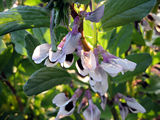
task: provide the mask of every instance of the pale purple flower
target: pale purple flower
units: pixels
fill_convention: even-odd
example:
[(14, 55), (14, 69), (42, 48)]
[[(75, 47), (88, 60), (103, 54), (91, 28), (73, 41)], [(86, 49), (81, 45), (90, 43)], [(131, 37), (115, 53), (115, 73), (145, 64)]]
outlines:
[(85, 14), (85, 18), (86, 20), (90, 20), (92, 22), (99, 22), (102, 17), (103, 17), (104, 13), (104, 5), (103, 5), (99, 7), (94, 11), (90, 12), (89, 12)]
[(99, 66), (97, 64), (97, 59), (92, 51), (83, 51), (82, 49), (81, 54), (81, 58), (76, 62), (76, 66), (79, 73), (83, 76), (87, 75), (88, 73), (90, 77), (90, 78), (89, 82), (93, 91), (98, 93), (102, 96), (107, 92), (108, 88), (108, 76), (104, 70)]
[(100, 115), (101, 113), (97, 106), (93, 104), (92, 99), (89, 99), (89, 105), (87, 109), (83, 112), (83, 116), (85, 117), (85, 120), (100, 120)]
[(75, 93), (70, 99), (66, 97), (64, 93), (60, 93), (54, 97), (53, 101), (52, 99), (53, 104), (55, 104), (59, 107), (60, 107), (59, 111), (55, 119), (56, 120), (58, 120), (66, 116), (68, 116), (72, 114), (74, 112), (76, 104), (77, 99), (81, 96), (82, 92), (82, 91), (81, 89), (77, 89), (75, 92)]
[(122, 59), (115, 56), (107, 52), (100, 46), (97, 46), (99, 47), (95, 49), (95, 53), (97, 53), (97, 52), (102, 55), (103, 59), (103, 60), (100, 65), (103, 70), (104, 70), (110, 75), (113, 77), (117, 76), (120, 72), (123, 74), (124, 74), (124, 72), (130, 71), (134, 71), (134, 70), (136, 67), (136, 63), (133, 62), (126, 59)]
[[(37, 46), (33, 53), (32, 58), (36, 64), (42, 63), (41, 62), (46, 58), (45, 64), (47, 67), (51, 67), (55, 66), (58, 62), (62, 64), (60, 65), (63, 67), (69, 68), (72, 64), (74, 60), (73, 54), (72, 54), (78, 46), (79, 40), (80, 42), (81, 35), (82, 34), (78, 32), (79, 21), (79, 17), (76, 17), (74, 23), (72, 31), (67, 34), (60, 43), (57, 48), (57, 50), (56, 52), (52, 51), (51, 45), (47, 44), (47, 43)], [(46, 59), (47, 57), (49, 59)]]
[[(132, 113), (139, 113), (137, 112), (145, 113), (146, 112), (145, 108), (136, 101), (136, 99), (122, 95), (123, 94), (118, 93), (115, 97), (115, 102), (118, 103), (120, 111), (121, 116), (123, 120), (125, 120), (125, 119), (130, 111), (131, 114)], [(125, 101), (126, 102), (121, 102), (120, 99), (124, 99)]]

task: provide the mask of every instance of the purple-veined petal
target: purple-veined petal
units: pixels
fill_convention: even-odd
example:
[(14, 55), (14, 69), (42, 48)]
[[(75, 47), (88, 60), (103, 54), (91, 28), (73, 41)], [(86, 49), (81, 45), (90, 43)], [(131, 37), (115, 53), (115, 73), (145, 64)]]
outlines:
[(137, 99), (127, 97), (125, 100), (126, 100), (127, 104), (131, 111), (131, 112), (135, 113), (142, 112), (140, 113), (145, 113), (146, 111), (143, 106), (139, 104), (136, 100)]
[(52, 67), (56, 66), (58, 62), (57, 61), (53, 62), (52, 62), (48, 59), (50, 58), (46, 59), (44, 65), (46, 65), (48, 67)]
[(103, 5), (99, 7), (94, 11), (89, 13), (88, 13), (85, 18), (86, 20), (90, 20), (92, 22), (99, 22), (102, 17), (103, 17), (104, 13), (104, 5)]
[(112, 60), (118, 64), (118, 65), (122, 66), (124, 72), (129, 71), (133, 71), (136, 67), (136, 63), (133, 62), (126, 59), (122, 59), (118, 58), (120, 59), (114, 59)]
[(98, 93), (102, 96), (107, 92), (108, 88), (108, 77), (105, 71), (100, 72), (101, 74), (101, 81), (97, 81), (93, 78), (92, 80), (91, 78), (89, 82), (93, 91)]
[(102, 62), (100, 65), (103, 69), (104, 70), (110, 75), (113, 77), (117, 76), (120, 72), (123, 72), (123, 68), (121, 66), (114, 63), (106, 63)]
[(97, 106), (93, 104), (92, 100), (90, 98), (89, 103), (89, 105), (87, 109), (83, 112), (83, 116), (85, 117), (85, 120), (100, 120), (100, 115), (101, 113)]
[(66, 54), (70, 54), (73, 53), (78, 46), (78, 43), (81, 37), (81, 33), (74, 34), (70, 33), (68, 33), (67, 37), (66, 35), (66, 40), (63, 47), (62, 51)]
[(103, 81), (104, 79), (108, 79), (106, 78), (108, 77), (106, 73), (101, 67), (98, 67), (94, 70), (90, 70), (89, 73), (90, 76), (94, 81), (99, 82)]
[(52, 101), (53, 103), (54, 104), (55, 104), (59, 107), (64, 106), (68, 100), (68, 99), (65, 95), (64, 93), (60, 93), (58, 94), (54, 97)]
[(82, 49), (81, 54), (82, 65), (83, 65), (85, 69), (92, 70), (94, 70), (96, 67), (96, 60), (95, 56), (92, 51), (86, 52), (85, 53)]
[(126, 120), (125, 119), (127, 116), (129, 112), (128, 107), (126, 106), (124, 106), (120, 103), (119, 102), (120, 114), (122, 118), (122, 120)]
[(73, 63), (74, 62), (74, 58), (73, 54), (68, 54), (67, 56), (66, 54), (66, 58), (64, 62), (65, 63), (61, 63), (61, 66), (65, 68), (69, 68)]
[(88, 74), (88, 70), (87, 69), (83, 69), (85, 68), (83, 67), (81, 59), (79, 59), (79, 61), (78, 59), (76, 63), (76, 67), (78, 71), (78, 72), (80, 75), (85, 76)]
[(47, 56), (48, 58), (49, 50), (51, 47), (52, 46), (47, 43), (43, 43), (45, 44), (42, 44), (36, 47), (34, 51), (32, 57), (32, 61), (33, 59), (35, 63), (38, 64), (42, 62)]

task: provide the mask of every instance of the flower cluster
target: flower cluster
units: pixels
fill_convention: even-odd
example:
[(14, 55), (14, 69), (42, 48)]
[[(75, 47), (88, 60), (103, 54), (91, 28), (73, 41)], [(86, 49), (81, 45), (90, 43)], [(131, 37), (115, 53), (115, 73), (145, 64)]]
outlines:
[[(108, 89), (108, 76), (114, 77), (118, 75), (119, 73), (123, 74), (128, 71), (134, 71), (136, 67), (136, 63), (133, 62), (126, 59), (122, 59), (115, 56), (109, 53), (100, 46), (98, 46), (92, 50), (85, 50), (81, 39), (83, 39), (82, 34), (79, 30), (83, 17), (84, 18), (93, 22), (99, 22), (103, 15), (104, 11), (104, 5), (103, 5), (99, 7), (94, 11), (90, 12), (82, 11), (79, 15), (75, 17), (74, 22), (72, 29), (63, 39), (57, 47), (57, 51), (52, 51), (52, 46), (46, 43), (41, 45), (37, 46), (33, 53), (32, 58), (35, 63), (39, 64), (45, 59), (46, 59), (44, 64), (48, 67), (54, 67), (58, 63), (60, 63), (62, 67), (68, 68), (72, 65), (74, 60), (73, 54), (75, 50), (79, 58), (76, 62), (76, 67), (78, 71), (81, 76), (85, 76), (90, 75), (89, 83), (92, 90), (100, 95), (101, 99), (101, 106), (104, 111), (106, 104), (106, 99), (105, 95)], [(81, 89), (77, 89), (74, 94), (69, 100), (63, 92), (55, 96), (53, 100), (53, 103), (60, 107), (59, 111), (56, 117), (56, 120), (60, 119), (64, 117), (72, 114), (75, 109), (76, 102), (81, 95), (83, 90)], [(88, 107), (84, 110), (83, 114), (86, 120), (99, 120), (101, 113), (97, 106), (93, 102), (89, 89), (85, 91), (85, 94), (79, 106), (78, 111), (79, 112), (88, 105)], [(145, 109), (132, 98), (126, 97), (119, 93), (115, 98), (115, 102), (119, 104), (122, 119), (124, 119), (130, 110), (134, 113), (139, 112), (145, 112)], [(122, 98), (126, 100), (125, 105), (119, 101)]]

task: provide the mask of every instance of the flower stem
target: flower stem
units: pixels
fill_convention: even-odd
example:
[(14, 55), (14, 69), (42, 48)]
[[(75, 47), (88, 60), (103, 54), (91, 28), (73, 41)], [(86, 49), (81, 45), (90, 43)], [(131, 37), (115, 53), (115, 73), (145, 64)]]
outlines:
[(57, 50), (56, 45), (55, 39), (53, 38), (55, 38), (54, 31), (54, 23), (53, 23), (55, 11), (53, 8), (51, 11), (50, 25), (50, 35), (51, 39), (52, 51), (56, 51)]
[[(97, 45), (97, 34), (96, 27), (96, 23), (93, 22), (92, 25), (93, 23), (93, 47), (96, 47)], [(96, 10), (95, 9), (95, 1), (93, 0), (91, 0), (92, 4), (92, 11)]]

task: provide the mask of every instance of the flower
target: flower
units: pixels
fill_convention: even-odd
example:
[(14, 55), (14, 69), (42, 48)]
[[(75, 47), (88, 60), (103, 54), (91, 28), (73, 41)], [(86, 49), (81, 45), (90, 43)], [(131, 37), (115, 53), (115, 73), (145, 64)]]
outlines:
[(100, 46), (98, 46), (95, 50), (95, 52), (96, 54), (100, 53), (102, 55), (103, 59), (103, 60), (100, 65), (103, 69), (104, 70), (110, 75), (113, 77), (117, 76), (120, 72), (123, 74), (124, 74), (124, 72), (130, 71), (134, 71), (134, 70), (136, 67), (136, 63), (133, 62), (126, 59), (122, 59), (115, 56), (107, 52)]
[(97, 59), (92, 51), (83, 51), (82, 49), (81, 54), (81, 58), (76, 62), (76, 66), (79, 73), (83, 76), (87, 75), (88, 73), (90, 77), (90, 78), (89, 82), (94, 92), (98, 92), (102, 97), (105, 94), (108, 89), (108, 79), (107, 81), (108, 76), (104, 70), (99, 66), (98, 67)]
[(97, 106), (93, 104), (92, 99), (89, 99), (89, 105), (87, 109), (83, 112), (83, 116), (85, 117), (85, 120), (100, 120), (100, 115), (101, 113)]
[[(72, 31), (67, 34), (60, 43), (57, 47), (57, 51), (56, 52), (52, 51), (51, 45), (47, 44), (47, 43), (40, 45), (36, 47), (33, 53), (32, 58), (36, 64), (42, 63), (41, 62), (45, 59), (46, 59), (45, 64), (47, 67), (51, 67), (55, 66), (58, 62), (62, 64), (60, 65), (63, 67), (69, 68), (72, 64), (74, 60), (73, 56), (72, 52), (73, 53), (78, 46), (78, 42), (79, 42), (81, 37), (81, 33), (78, 32), (79, 19), (78, 15), (75, 19)], [(48, 59), (45, 58), (49, 57), (48, 58)]]
[(103, 17), (104, 13), (104, 5), (103, 5), (99, 7), (94, 11), (90, 12), (89, 12), (85, 14), (85, 18), (86, 20), (90, 20), (92, 22), (99, 22), (102, 17)]
[(65, 95), (64, 93), (60, 93), (54, 97), (52, 101), (54, 103), (52, 104), (56, 104), (59, 108), (60, 107), (59, 111), (55, 119), (56, 120), (58, 120), (66, 116), (68, 116), (72, 114), (74, 112), (77, 99), (81, 96), (82, 92), (82, 91), (81, 89), (77, 89), (75, 92), (75, 94), (70, 98), (72, 99), (68, 99)]
[[(127, 97), (119, 93), (115, 96), (115, 102), (119, 104), (120, 112), (122, 119), (125, 120), (125, 119), (129, 112), (132, 113), (139, 113), (137, 112), (145, 113), (146, 112), (145, 108), (136, 101), (136, 99), (129, 97)], [(126, 100), (122, 102), (121, 99), (122, 99)]]

